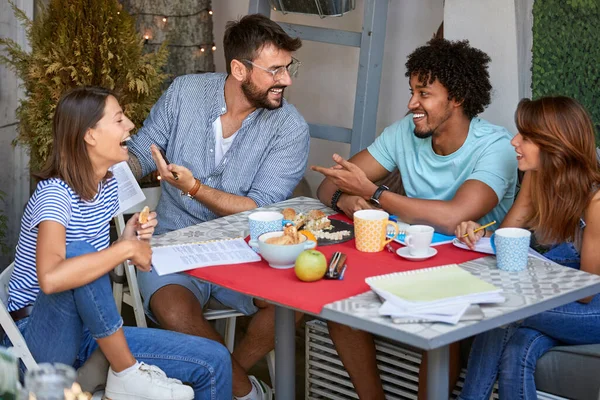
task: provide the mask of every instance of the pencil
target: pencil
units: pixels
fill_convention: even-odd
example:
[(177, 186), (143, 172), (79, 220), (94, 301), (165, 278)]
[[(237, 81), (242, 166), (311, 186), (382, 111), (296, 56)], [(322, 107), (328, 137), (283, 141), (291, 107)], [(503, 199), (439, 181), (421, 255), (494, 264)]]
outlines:
[[(475, 233), (481, 230), (483, 230), (495, 224), (496, 222), (495, 220), (489, 223), (484, 225), (477, 228), (473, 231)], [(463, 237), (467, 237), (468, 235), (468, 233), (467, 233), (463, 235)]]

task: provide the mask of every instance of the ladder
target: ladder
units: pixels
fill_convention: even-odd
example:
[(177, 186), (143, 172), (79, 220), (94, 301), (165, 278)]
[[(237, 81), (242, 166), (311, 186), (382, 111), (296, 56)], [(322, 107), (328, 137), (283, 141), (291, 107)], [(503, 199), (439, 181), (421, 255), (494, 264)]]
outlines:
[[(365, 148), (373, 142), (377, 136), (376, 127), (377, 114), (386, 28), (387, 13), (389, 0), (365, 0), (362, 32), (357, 32), (286, 23), (278, 23), (290, 36), (306, 40), (360, 48), (359, 62), (352, 129), (337, 126), (309, 123), (310, 137), (350, 144), (350, 155), (354, 155)], [(270, 17), (271, 9), (269, 0), (249, 0), (249, 14), (259, 13)]]

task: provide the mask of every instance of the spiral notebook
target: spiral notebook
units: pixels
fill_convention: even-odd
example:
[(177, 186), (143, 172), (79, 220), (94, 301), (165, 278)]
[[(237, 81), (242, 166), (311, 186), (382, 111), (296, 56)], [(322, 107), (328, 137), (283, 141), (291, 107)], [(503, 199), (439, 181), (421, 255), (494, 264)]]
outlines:
[(503, 302), (502, 290), (487, 282), (473, 275), (455, 264), (450, 265), (370, 277), (365, 280), (372, 290), (385, 300), (379, 311), (383, 315), (388, 315), (396, 319), (408, 318), (413, 320), (420, 319), (450, 323), (457, 323), (472, 304), (495, 303)]
[(253, 251), (248, 245), (243, 238), (236, 238), (193, 243), (188, 244), (153, 247), (152, 261), (152, 265), (159, 276), (209, 266), (226, 265), (260, 261), (260, 256)]

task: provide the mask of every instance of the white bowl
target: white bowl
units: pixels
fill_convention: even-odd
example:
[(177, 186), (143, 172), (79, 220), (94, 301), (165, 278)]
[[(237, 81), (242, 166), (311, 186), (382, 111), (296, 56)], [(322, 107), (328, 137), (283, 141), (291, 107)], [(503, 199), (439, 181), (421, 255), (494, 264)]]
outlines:
[[(270, 232), (262, 234), (258, 239), (258, 246), (260, 254), (269, 264), (272, 268), (281, 269), (294, 268), (296, 258), (305, 250), (315, 248), (317, 244), (313, 241), (307, 240), (305, 236), (301, 235), (301, 242), (297, 244), (289, 245), (270, 244), (265, 242), (268, 238), (283, 236), (282, 230), (277, 232)], [(254, 247), (256, 242), (251, 241), (250, 245)]]

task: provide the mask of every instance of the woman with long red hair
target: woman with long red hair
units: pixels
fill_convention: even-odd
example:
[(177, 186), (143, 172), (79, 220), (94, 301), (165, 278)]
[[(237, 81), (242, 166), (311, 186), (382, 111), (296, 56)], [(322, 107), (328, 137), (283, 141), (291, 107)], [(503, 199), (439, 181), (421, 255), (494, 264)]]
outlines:
[[(501, 226), (531, 229), (540, 243), (552, 246), (544, 256), (560, 264), (594, 274), (600, 274), (600, 173), (593, 124), (586, 110), (575, 100), (567, 97), (557, 96), (534, 100), (524, 99), (519, 103), (515, 116), (518, 133), (511, 142), (517, 154), (518, 168), (525, 173), (520, 193)], [(502, 399), (537, 399), (534, 375), (537, 360), (554, 346), (600, 343), (600, 294), (538, 314), (519, 323), (487, 332), (476, 337), (469, 357), (467, 377), (459, 399), (489, 399), (495, 381), (499, 377), (499, 394)], [(464, 242), (471, 248), (488, 231), (473, 232), (479, 225), (471, 220), (456, 227), (456, 236), (460, 238), (465, 234)]]

